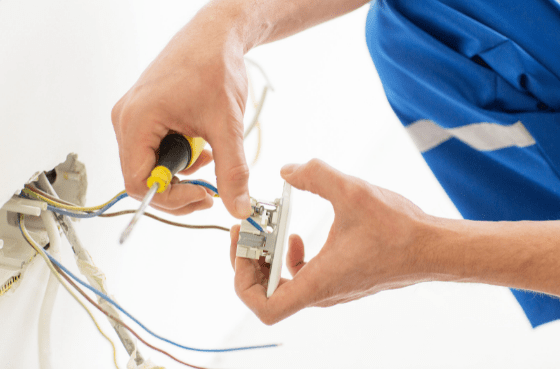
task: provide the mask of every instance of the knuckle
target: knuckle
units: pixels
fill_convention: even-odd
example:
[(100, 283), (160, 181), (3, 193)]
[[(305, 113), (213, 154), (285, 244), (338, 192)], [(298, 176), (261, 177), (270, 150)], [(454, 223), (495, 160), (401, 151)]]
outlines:
[(357, 180), (351, 177), (348, 181), (344, 181), (342, 185), (343, 190), (346, 196), (351, 203), (362, 202), (364, 201), (368, 194), (367, 186), (360, 181), (355, 181)]
[(194, 186), (193, 192), (189, 192), (189, 197), (191, 198), (191, 202), (199, 202), (204, 200), (208, 194), (205, 189), (200, 186)]
[(302, 166), (301, 170), (303, 178), (307, 179), (311, 187), (317, 187), (321, 182), (323, 180), (321, 174), (326, 164), (321, 160), (314, 158), (309, 161), (306, 165)]
[(120, 114), (122, 107), (122, 100), (119, 100), (114, 106), (111, 111), (111, 119), (113, 124), (116, 124), (118, 121), (119, 123)]
[(325, 162), (319, 159), (315, 158), (314, 158), (310, 160), (305, 167), (311, 173), (316, 173), (322, 169), (326, 164)]
[(260, 312), (262, 313), (257, 313), (257, 316), (262, 323), (268, 326), (271, 326), (275, 324), (279, 321), (277, 317), (268, 312)]
[(234, 166), (227, 170), (225, 175), (225, 179), (227, 182), (242, 183), (246, 183), (249, 178), (249, 169), (247, 163), (243, 163)]
[(125, 189), (128, 195), (136, 199), (141, 199), (142, 195), (141, 191), (139, 190), (141, 189), (136, 182), (132, 181), (131, 180), (128, 176), (125, 176), (124, 181), (125, 179)]
[(206, 196), (205, 198), (199, 201), (194, 205), (193, 210), (194, 211), (198, 211), (208, 209), (212, 207), (213, 205), (213, 200), (210, 196)]
[(234, 138), (235, 140), (239, 140), (243, 141), (244, 130), (243, 123), (243, 113), (235, 109), (232, 109), (227, 112), (226, 119), (226, 129), (225, 131), (230, 138)]
[(122, 125), (125, 125), (133, 120), (133, 116), (135, 109), (135, 107), (131, 107), (130, 104), (119, 109), (118, 114), (119, 114), (117, 118), (118, 119), (118, 123)]

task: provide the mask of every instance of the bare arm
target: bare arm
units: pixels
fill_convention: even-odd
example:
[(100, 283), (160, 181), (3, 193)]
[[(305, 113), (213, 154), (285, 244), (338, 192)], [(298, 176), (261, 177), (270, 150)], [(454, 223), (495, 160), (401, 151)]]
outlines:
[(429, 228), (434, 241), (428, 245), (424, 254), (426, 266), (430, 266), (435, 276), (445, 281), (447, 277), (452, 280), (490, 284), (537, 291), (560, 296), (560, 221), (486, 222), (461, 220), (434, 219)]
[[(189, 174), (214, 159), (216, 164), (217, 185), (224, 204), (230, 213), (237, 218), (246, 218), (250, 213), (250, 205), (248, 184), (249, 172), (243, 149), (243, 118), (247, 97), (247, 83), (243, 55), (253, 47), (285, 37), (348, 12), (367, 2), (363, 0), (214, 0), (201, 9), (191, 21), (181, 29), (123, 97), (117, 102), (112, 112), (112, 120), (119, 147), (121, 165), (127, 193), (138, 200), (147, 192), (146, 181), (155, 164), (155, 152), (164, 136), (171, 130), (190, 136), (203, 137), (212, 147), (212, 153), (205, 150), (194, 167), (181, 174)], [(207, 208), (212, 205), (212, 197), (201, 187), (173, 182), (164, 193), (155, 195), (151, 206), (177, 215)]]
[(237, 33), (242, 41), (245, 52), (258, 45), (278, 40), (297, 33), (316, 25), (345, 14), (360, 7), (370, 1), (367, 0), (277, 0), (213, 0), (196, 15), (205, 23), (209, 18), (214, 18), (218, 21), (228, 20), (232, 26), (232, 30)]
[(297, 235), (290, 236), (286, 264), (294, 279), (282, 279), (275, 293), (268, 300), (265, 293), (266, 280), (258, 262), (235, 256), (239, 227), (233, 227), (230, 254), (235, 273), (235, 289), (240, 298), (265, 324), (273, 324), (306, 307), (325, 307), (358, 299), (385, 290), (394, 289), (429, 281), (476, 282), (532, 290), (560, 296), (560, 221), (532, 222), (487, 222), (443, 219), (427, 215), (411, 202), (397, 194), (340, 172), (320, 161), (314, 160), (302, 165), (288, 165), (281, 170), (282, 177), (296, 188), (314, 193), (331, 202), (336, 215), (326, 242), (318, 255), (308, 261), (304, 261), (304, 241)]

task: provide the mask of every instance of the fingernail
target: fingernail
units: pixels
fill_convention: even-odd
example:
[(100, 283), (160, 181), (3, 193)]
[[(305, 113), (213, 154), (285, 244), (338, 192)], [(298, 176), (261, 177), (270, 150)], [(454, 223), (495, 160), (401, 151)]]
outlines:
[(251, 214), (251, 208), (249, 196), (246, 194), (245, 194), (238, 196), (235, 200), (235, 206), (236, 210), (240, 217), (244, 219), (245, 218), (249, 217)]
[(288, 164), (284, 166), (283, 166), (280, 171), (282, 176), (287, 176), (294, 172), (299, 166), (298, 164)]

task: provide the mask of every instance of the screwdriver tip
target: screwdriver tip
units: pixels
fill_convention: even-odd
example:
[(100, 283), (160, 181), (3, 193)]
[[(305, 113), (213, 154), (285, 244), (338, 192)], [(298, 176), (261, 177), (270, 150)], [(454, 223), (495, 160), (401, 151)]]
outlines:
[(131, 234), (130, 233), (127, 228), (121, 235), (119, 240), (119, 244), (124, 244), (124, 242), (129, 238), (127, 237)]
[(134, 215), (132, 219), (121, 235), (119, 242), (122, 245), (128, 238), (139, 219), (144, 213), (145, 210), (153, 197), (159, 188), (159, 184), (156, 182), (149, 190), (136, 213)]

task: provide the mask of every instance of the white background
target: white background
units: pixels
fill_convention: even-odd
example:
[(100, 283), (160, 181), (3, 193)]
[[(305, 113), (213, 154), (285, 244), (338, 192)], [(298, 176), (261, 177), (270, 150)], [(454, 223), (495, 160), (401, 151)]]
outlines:
[[(116, 242), (129, 217), (80, 221), (77, 230), (96, 262), (107, 275), (110, 290), (120, 303), (155, 332), (186, 345), (205, 348), (282, 343), (280, 348), (219, 355), (189, 353), (161, 343), (139, 329), (146, 340), (169, 350), (185, 361), (205, 366), (293, 368), (344, 367), (559, 367), (557, 346), (560, 324), (556, 322), (533, 330), (508, 289), (472, 284), (427, 283), (370, 297), (329, 309), (307, 309), (270, 328), (260, 323), (235, 295), (229, 256), (229, 236), (226, 232), (176, 229), (144, 218), (125, 247)], [(47, 170), (62, 162), (69, 151), (77, 152), (89, 171), (88, 205), (101, 204), (123, 188), (116, 143), (110, 120), (110, 109), (169, 40), (201, 7), (205, 1), (127, 2), (17, 1), (0, 1), (0, 150), (3, 175), (0, 184), (2, 202), (37, 170)], [(459, 215), (411, 143), (387, 102), (365, 44), (366, 8), (290, 38), (252, 50), (248, 56), (263, 66), (276, 90), (268, 96), (262, 115), (263, 145), (260, 159), (251, 170), (250, 189), (254, 197), (272, 200), (281, 194), (280, 166), (291, 162), (302, 163), (316, 156), (343, 171), (405, 195), (429, 214), (457, 219)], [(57, 367), (112, 367), (109, 347), (82, 311), (64, 291), (59, 293), (53, 320), (53, 365)], [(334, 216), (330, 205), (314, 195), (294, 192), (291, 231), (300, 234), (306, 244), (307, 260), (319, 252)], [(0, 327), (0, 344), (16, 339), (22, 343), (21, 351), (0, 359), (1, 367), (37, 367), (32, 349), (37, 340), (32, 334), (4, 333)], [(212, 209), (175, 219), (180, 222), (229, 226), (235, 223), (218, 199)], [(23, 308), (12, 301), (0, 300), (0, 313), (32, 326), (33, 301)], [(161, 366), (176, 367), (174, 362), (140, 345), (142, 353)], [(213, 165), (195, 175), (213, 183)], [(247, 158), (252, 158), (256, 146), (254, 134), (246, 143)], [(128, 198), (115, 209), (136, 208), (138, 203)], [(69, 267), (74, 264), (67, 244), (62, 262)], [(120, 343), (116, 343), (121, 367), (128, 360)], [(262, 86), (256, 71), (248, 70), (255, 78), (257, 94)], [(36, 263), (37, 276), (46, 272)], [(108, 324), (102, 326), (116, 339)], [(253, 112), (249, 108), (246, 124)]]

